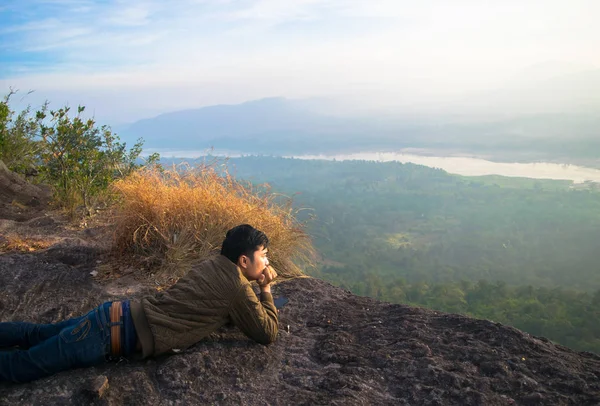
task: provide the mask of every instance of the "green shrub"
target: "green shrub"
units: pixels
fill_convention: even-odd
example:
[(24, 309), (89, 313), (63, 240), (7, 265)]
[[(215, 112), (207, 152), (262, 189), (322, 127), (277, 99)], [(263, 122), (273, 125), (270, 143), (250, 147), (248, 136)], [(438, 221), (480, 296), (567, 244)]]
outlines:
[[(79, 106), (74, 117), (70, 116), (70, 108), (66, 107), (53, 111), (48, 109), (47, 102), (33, 115), (29, 106), (17, 115), (10, 105), (10, 99), (16, 92), (11, 90), (0, 104), (0, 158), (11, 171), (27, 175), (41, 174), (40, 180), (49, 184), (54, 188), (56, 203), (73, 215), (78, 207), (84, 206), (87, 213), (91, 215), (100, 198), (110, 200), (111, 196), (108, 186), (114, 181), (125, 177), (141, 165), (136, 163), (142, 151), (143, 142), (140, 138), (131, 149), (127, 150), (126, 146), (108, 126), (97, 126), (93, 119), (85, 119), (81, 116), (86, 107)], [(152, 154), (145, 164), (156, 164), (159, 158), (158, 154)]]
[[(142, 151), (143, 142), (140, 138), (128, 152), (125, 143), (121, 143), (119, 137), (106, 126), (98, 127), (93, 119), (83, 119), (81, 115), (85, 108), (79, 105), (76, 116), (70, 117), (70, 107), (65, 107), (55, 111), (38, 111), (36, 118), (39, 122), (41, 140), (43, 147), (40, 155), (41, 169), (45, 177), (54, 187), (58, 203), (73, 213), (77, 206), (84, 205), (88, 214), (92, 214), (97, 198), (102, 196), (114, 180), (125, 177), (138, 167), (136, 161)], [(44, 124), (48, 117), (50, 123)], [(151, 156), (153, 161), (159, 157)]]

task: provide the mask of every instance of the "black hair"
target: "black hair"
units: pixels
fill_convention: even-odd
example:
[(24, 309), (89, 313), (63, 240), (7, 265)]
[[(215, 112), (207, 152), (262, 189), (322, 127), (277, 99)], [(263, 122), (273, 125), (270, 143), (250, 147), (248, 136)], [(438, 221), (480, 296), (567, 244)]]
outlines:
[(239, 257), (245, 255), (249, 257), (252, 262), (253, 260), (253, 253), (261, 247), (266, 248), (268, 247), (269, 240), (265, 233), (256, 229), (248, 224), (242, 224), (233, 228), (228, 231), (222, 244), (221, 253), (233, 262), (237, 264)]

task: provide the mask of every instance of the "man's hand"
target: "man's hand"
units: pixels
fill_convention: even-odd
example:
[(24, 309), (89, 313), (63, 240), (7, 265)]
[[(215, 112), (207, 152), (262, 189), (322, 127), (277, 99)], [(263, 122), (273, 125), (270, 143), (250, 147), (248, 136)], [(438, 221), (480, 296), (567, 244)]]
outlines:
[(270, 284), (277, 276), (277, 274), (273, 267), (269, 265), (265, 269), (257, 281), (258, 285), (260, 286), (261, 292), (270, 292)]

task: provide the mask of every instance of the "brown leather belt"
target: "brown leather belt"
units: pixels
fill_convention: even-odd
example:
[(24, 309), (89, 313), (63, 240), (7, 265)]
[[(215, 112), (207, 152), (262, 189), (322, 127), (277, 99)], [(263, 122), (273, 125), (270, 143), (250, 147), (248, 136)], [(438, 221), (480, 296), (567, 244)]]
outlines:
[(121, 336), (121, 332), (122, 324), (114, 324), (117, 323), (122, 323), (122, 319), (123, 313), (122, 304), (120, 301), (112, 302), (109, 312), (110, 312), (111, 332), (111, 355), (115, 357), (119, 357), (122, 353)]

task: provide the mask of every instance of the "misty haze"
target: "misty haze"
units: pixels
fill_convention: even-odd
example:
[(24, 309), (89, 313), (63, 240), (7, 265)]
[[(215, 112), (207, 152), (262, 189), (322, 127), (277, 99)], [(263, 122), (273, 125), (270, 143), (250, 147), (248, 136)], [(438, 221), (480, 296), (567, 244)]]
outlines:
[[(293, 255), (280, 262), (360, 296), (468, 316), (510, 326), (584, 356), (600, 356), (600, 2), (592, 0), (500, 1), (308, 0), (182, 1), (5, 0), (0, 7), (0, 87), (6, 96), (0, 107), (0, 170), (36, 186), (48, 184), (48, 205), (39, 191), (32, 203), (65, 221), (60, 237), (85, 240), (98, 229), (109, 230), (123, 217), (113, 216), (126, 200), (117, 189), (149, 175), (157, 186), (187, 185), (200, 195), (204, 190), (185, 177), (198, 172), (224, 183), (249, 202), (227, 214), (246, 221), (245, 207), (258, 218), (266, 210), (281, 210), (291, 216), (287, 232), (305, 231), (316, 251), (309, 261), (299, 263)], [(216, 248), (199, 235), (220, 233), (221, 218), (199, 206), (180, 214), (188, 196), (164, 195), (149, 187), (135, 199), (164, 205), (157, 213), (177, 219), (164, 230), (142, 209), (133, 236), (110, 244), (117, 245), (156, 231), (167, 242), (158, 248), (147, 240), (130, 250), (132, 270), (107, 262), (90, 271), (99, 284), (119, 279), (128, 272), (155, 288), (161, 284), (151, 279), (192, 263), (198, 246)], [(53, 249), (59, 237), (30, 230), (17, 233), (18, 224), (36, 224), (22, 202), (2, 190), (0, 206), (0, 258)], [(501, 366), (490, 375), (526, 374), (523, 369)], [(600, 383), (581, 378), (588, 386), (600, 394)], [(527, 396), (501, 392), (527, 405)], [(277, 253), (278, 233), (271, 251)], [(570, 397), (562, 404), (578, 404)]]

